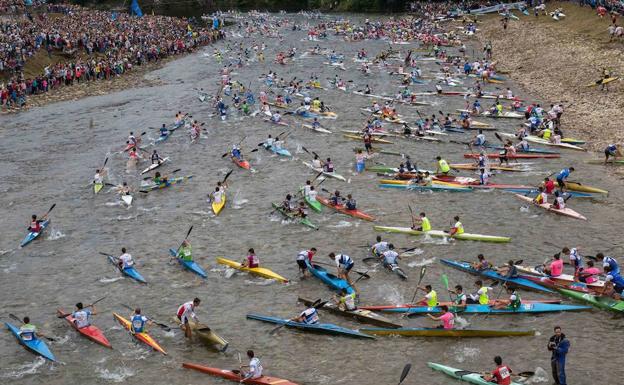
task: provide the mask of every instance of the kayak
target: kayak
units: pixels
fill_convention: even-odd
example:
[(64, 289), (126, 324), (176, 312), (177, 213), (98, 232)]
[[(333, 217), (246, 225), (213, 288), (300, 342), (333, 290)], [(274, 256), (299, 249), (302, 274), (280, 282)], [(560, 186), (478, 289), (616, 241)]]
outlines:
[[(474, 304), (468, 304), (464, 307), (459, 307), (451, 306), (452, 311), (456, 313), (477, 314), (491, 314), (495, 315), (502, 314), (539, 313), (588, 310), (592, 308), (587, 306), (583, 306), (560, 304), (534, 303), (524, 303), (524, 300), (519, 309), (506, 308), (496, 309), (488, 305)], [(441, 307), (413, 306), (414, 307), (387, 309), (383, 311), (390, 312), (400, 313), (419, 314), (423, 315), (429, 313), (433, 314), (442, 312)]]
[(56, 361), (55, 357), (48, 347), (46, 343), (41, 339), (36, 338), (29, 341), (25, 340), (20, 336), (19, 332), (19, 328), (11, 324), (12, 323), (4, 322), (7, 328), (17, 339), (19, 344), (23, 346), (25, 349), (50, 361)]
[(222, 264), (237, 270), (245, 271), (250, 273), (268, 279), (272, 279), (284, 283), (288, 283), (289, 280), (278, 274), (266, 268), (261, 267), (253, 268), (244, 267), (239, 263), (235, 261), (221, 257), (217, 257), (217, 263)]
[(123, 269), (119, 266), (117, 258), (116, 258), (112, 256), (108, 256), (108, 259), (122, 274), (127, 276), (141, 283), (147, 283), (147, 282), (141, 274), (133, 267), (123, 268)]
[[(532, 153), (553, 154), (559, 154), (559, 152), (551, 150), (544, 149), (538, 148), (529, 148), (525, 150), (525, 149), (518, 148), (515, 150), (519, 153)], [(503, 148), (502, 146), (487, 144), (483, 147), (490, 148), (496, 150), (504, 150), (504, 146)]]
[[(565, 138), (561, 139), (561, 143), (553, 143), (546, 139), (533, 135), (528, 135), (524, 138), (529, 142), (545, 145), (582, 151), (588, 151), (583, 148), (578, 146), (586, 143), (587, 142), (578, 139), (570, 138)], [(506, 137), (513, 138), (517, 139), (517, 135), (512, 133), (507, 133), (499, 132), (499, 134)]]
[(190, 320), (188, 324), (191, 328), (193, 336), (197, 337), (202, 343), (209, 347), (217, 350), (221, 352), (225, 352), (229, 346), (229, 342), (228, 342), (220, 336), (215, 333), (211, 328), (206, 325), (194, 322), (195, 321)]
[(141, 174), (144, 174), (149, 172), (159, 167), (168, 161), (169, 161), (170, 158), (168, 156), (161, 161), (157, 163), (154, 163), (152, 164), (141, 172)]
[(601, 290), (604, 288), (605, 282), (604, 280), (599, 280), (595, 282), (588, 284), (580, 282), (575, 281), (575, 276), (568, 274), (562, 274), (558, 276), (554, 277), (547, 275), (543, 270), (528, 266), (516, 265), (517, 270), (522, 273), (524, 273), (523, 277), (530, 277), (539, 279), (544, 278), (549, 279), (555, 282), (560, 282), (565, 285), (575, 284), (579, 284), (595, 290)]
[(262, 119), (266, 122), (273, 124), (284, 126), (289, 126), (289, 124), (283, 121), (275, 122), (274, 120), (270, 119)]
[(580, 183), (566, 181), (565, 184), (565, 188), (569, 190), (581, 192), (591, 193), (608, 194), (608, 191), (594, 187), (580, 184)]
[(622, 313), (624, 313), (624, 300), (616, 300), (609, 297), (601, 296), (597, 296), (589, 293), (585, 293), (573, 290), (566, 289), (560, 288), (556, 288), (557, 291), (567, 297), (580, 301), (587, 303), (595, 307), (606, 310)]
[(133, 196), (129, 194), (120, 195), (122, 200), (127, 206), (131, 206), (133, 200)]
[[(458, 185), (454, 186), (448, 185), (438, 185), (436, 184), (428, 186), (419, 185), (415, 184), (399, 183), (384, 183), (377, 186), (383, 188), (395, 188), (408, 190), (421, 191), (438, 191), (461, 192), (472, 192), (473, 190), (469, 187)], [(383, 180), (380, 182), (389, 182)], [(405, 182), (403, 181), (395, 181), (398, 182)]]
[(158, 184), (154, 184), (149, 186), (144, 187), (145, 190), (148, 191), (165, 188), (175, 184), (181, 183), (193, 177), (193, 175), (189, 175), (187, 176), (179, 177), (170, 179), (165, 183)]
[(296, 221), (298, 221), (298, 223), (315, 230), (318, 230), (318, 226), (317, 226), (310, 221), (307, 217), (299, 217), (292, 213), (287, 211), (281, 206), (275, 203), (272, 203), (273, 208), (277, 211), (283, 216), (289, 220)]
[(247, 314), (246, 318), (276, 324), (282, 324), (288, 327), (297, 328), (302, 330), (334, 335), (345, 336), (360, 338), (374, 339), (375, 337), (359, 332), (359, 331), (350, 329), (327, 323), (307, 324), (269, 316), (265, 316), (257, 314)]
[(306, 259), (306, 264), (309, 271), (313, 275), (322, 281), (327, 285), (336, 291), (340, 293), (344, 288), (349, 295), (355, 292), (355, 291), (348, 282), (344, 279), (340, 278), (329, 272), (323, 267), (315, 264), (311, 264)]
[(368, 221), (374, 221), (376, 218), (357, 209), (353, 210), (349, 210), (343, 205), (333, 205), (328, 199), (318, 196), (317, 195), (317, 200), (323, 205), (331, 208), (343, 214)]
[(311, 163), (303, 161), (302, 163), (306, 166), (318, 173), (322, 173), (323, 176), (334, 178), (341, 181), (347, 181), (347, 179), (343, 176), (335, 172), (326, 172), (321, 169), (323, 168), (318, 168), (314, 167)]
[(169, 251), (172, 257), (175, 257), (182, 266), (186, 269), (202, 277), (203, 278), (207, 278), (207, 275), (205, 271), (194, 261), (186, 261), (181, 258), (177, 258), (177, 251), (174, 249), (170, 248)]
[[(219, 377), (236, 382), (240, 382), (242, 378), (239, 371), (234, 371), (204, 366), (198, 364), (188, 363), (182, 363), (183, 368), (191, 369), (214, 376)], [(274, 377), (264, 376), (254, 379), (248, 379), (244, 381), (245, 384), (256, 385), (300, 385), (288, 380)]]
[(29, 232), (22, 241), (20, 245), (20, 247), (24, 247), (25, 246), (34, 240), (41, 235), (50, 222), (50, 220), (49, 219), (40, 223), (41, 228), (40, 232)]
[(445, 259), (440, 259), (440, 262), (457, 269), (462, 270), (475, 275), (479, 275), (492, 280), (507, 282), (526, 289), (534, 290), (540, 292), (553, 293), (553, 291), (529, 280), (520, 277), (510, 278), (502, 275), (491, 269), (481, 270), (474, 269), (469, 263), (461, 261), (456, 261)]
[[(132, 336), (138, 340), (149, 346), (156, 351), (160, 352), (165, 355), (168, 355), (163, 348), (146, 332), (136, 333), (131, 332)], [(126, 330), (131, 331), (131, 322), (120, 315), (113, 312), (113, 316)]]
[(224, 193), (222, 196), (221, 202), (216, 202), (213, 200), (211, 204), (212, 209), (215, 215), (219, 215), (219, 214), (223, 209), (225, 207), (226, 201), (226, 196)]
[(498, 113), (494, 114), (489, 111), (485, 111), (479, 115), (491, 118), (511, 118), (520, 119), (524, 118), (524, 114), (515, 113), (513, 112), (503, 112), (499, 114)]
[(300, 191), (303, 196), (304, 200), (309, 207), (314, 211), (319, 213), (322, 212), (322, 205), (315, 199), (313, 200), (307, 196), (303, 195), (303, 186), (302, 188), (301, 186)]
[(332, 134), (332, 131), (326, 129), (321, 127), (316, 127), (316, 128), (311, 125), (305, 124), (301, 125), (305, 128), (311, 129), (312, 130), (316, 132), (323, 133)]
[[(462, 170), (476, 170), (480, 167), (473, 163), (461, 163), (459, 164), (452, 164), (448, 165), (453, 169)], [(514, 172), (521, 172), (525, 170), (518, 168), (513, 167), (513, 164), (506, 166), (500, 166), (490, 165), (490, 170), (494, 170)]]
[[(331, 313), (355, 319), (360, 322), (370, 324), (381, 327), (392, 328), (398, 328), (402, 325), (393, 322), (389, 319), (370, 310), (358, 308), (354, 310), (346, 310), (342, 309), (334, 303), (330, 301), (320, 308), (322, 310), (326, 310)], [(298, 300), (307, 306), (311, 306), (316, 301), (302, 297), (298, 297)]]
[[(527, 195), (531, 194), (535, 195), (539, 193), (538, 189), (534, 187), (528, 188), (520, 188), (514, 187), (512, 188), (503, 188), (504, 191)], [(595, 197), (592, 194), (572, 191), (566, 191), (563, 196), (570, 196), (578, 198), (591, 198)], [(549, 194), (548, 197), (554, 197), (554, 195)]]
[[(373, 136), (372, 138), (371, 136), (371, 142), (373, 143), (386, 144), (394, 144), (391, 141)], [(343, 134), (343, 137), (350, 139), (357, 140), (363, 140), (363, 137), (358, 135), (350, 134)]]
[(587, 84), (587, 87), (591, 87), (600, 85), (607, 84), (611, 82), (619, 79), (619, 77), (610, 77), (608, 78), (600, 79), (600, 80)]
[(273, 145), (269, 146), (267, 144), (263, 144), (263, 147), (267, 150), (276, 154), (280, 156), (284, 156), (289, 157), (291, 156), (291, 154), (287, 149), (281, 148), (277, 148), (274, 146)]
[(534, 202), (533, 198), (523, 195), (518, 194), (514, 194), (515, 197), (525, 202), (530, 203), (541, 208), (554, 213), (565, 216), (571, 217), (577, 219), (583, 220), (587, 220), (587, 218), (575, 211), (565, 206), (563, 209), (557, 209), (553, 207), (550, 203), (543, 203), (539, 204)]
[(104, 185), (103, 183), (94, 183), (93, 187), (94, 193), (94, 194), (98, 194), (100, 192)]
[(368, 166), (364, 169), (367, 171), (375, 172), (380, 173), (398, 173), (399, 169), (395, 167), (381, 166)]
[[(110, 343), (104, 335), (102, 331), (94, 325), (90, 325), (82, 328), (77, 328), (75, 324), (74, 319), (71, 314), (67, 316), (66, 315), (65, 319), (76, 331), (88, 339), (96, 343), (106, 347), (113, 349)], [(63, 311), (60, 307), (57, 311), (59, 315), (68, 314)]]
[(231, 158), (234, 163), (241, 168), (252, 171), (250, 164), (247, 160), (240, 160), (237, 158), (232, 156)]
[[(624, 159), (620, 159), (616, 160), (612, 158), (606, 162), (606, 164), (611, 165), (624, 165)], [(585, 163), (591, 164), (600, 165), (605, 165), (605, 161), (602, 159), (593, 159), (595, 160), (590, 160)]]
[[(549, 159), (560, 158), (560, 154), (536, 154), (518, 153), (514, 154), (516, 155), (508, 154), (507, 157), (509, 159), (536, 159), (540, 158)], [(469, 158), (474, 159), (479, 158), (480, 154), (476, 153), (466, 153), (463, 158)], [(498, 159), (501, 155), (497, 153), (491, 153), (486, 155), (490, 159)]]
[(587, 284), (580, 282), (556, 280), (548, 276), (537, 276), (526, 274), (520, 274), (519, 276), (521, 277), (537, 283), (545, 287), (553, 289), (558, 289), (560, 288), (567, 289), (582, 293), (587, 293), (601, 295), (604, 286), (599, 287), (587, 285)]
[[(377, 226), (374, 226), (374, 230), (392, 233), (401, 233), (413, 235), (427, 235), (432, 237), (445, 238), (449, 238), (450, 234), (441, 230), (432, 230), (425, 232), (412, 229), (408, 227)], [(452, 239), (490, 242), (501, 243), (510, 242), (511, 238), (508, 237), (467, 233), (460, 234), (455, 234)]]
[(481, 337), (500, 337), (523, 336), (531, 336), (535, 335), (535, 330), (499, 330), (477, 329), (453, 329), (431, 328), (400, 328), (396, 329), (386, 328), (361, 328), (360, 331), (367, 334), (391, 336), (396, 335), (414, 337), (464, 337), (468, 338)]
[[(494, 382), (487, 381), (483, 378), (481, 373), (468, 371), (432, 362), (428, 362), (427, 364), (430, 368), (434, 370), (439, 371), (453, 378), (470, 383), (480, 385), (492, 385)], [(515, 382), (511, 381), (510, 385), (522, 385), (522, 383)]]
[[(371, 305), (359, 306), (360, 309), (364, 309), (374, 311), (388, 312), (403, 313), (409, 313), (408, 309), (414, 307), (426, 307), (418, 304), (399, 304), (397, 305)], [(549, 299), (547, 300), (522, 300), (522, 304), (534, 304), (538, 303), (543, 304), (560, 304), (562, 300), (556, 299)], [(457, 304), (454, 302), (445, 301), (441, 302), (438, 302), (438, 306), (447, 306), (450, 308), (454, 307)], [(488, 305), (495, 305), (495, 300), (490, 300)]]

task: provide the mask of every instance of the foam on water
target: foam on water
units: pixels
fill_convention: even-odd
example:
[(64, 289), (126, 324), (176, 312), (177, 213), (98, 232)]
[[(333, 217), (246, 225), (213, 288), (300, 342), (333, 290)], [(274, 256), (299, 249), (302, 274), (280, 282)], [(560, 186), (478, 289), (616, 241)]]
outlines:
[(126, 379), (135, 375), (135, 371), (130, 368), (123, 366), (125, 367), (118, 367), (113, 370), (103, 369), (97, 369), (98, 377), (108, 381), (117, 383), (124, 382)]
[(39, 372), (39, 368), (43, 367), (46, 363), (46, 361), (43, 357), (37, 356), (33, 362), (28, 363), (20, 365), (14, 368), (3, 368), (3, 372), (5, 369), (8, 372), (0, 374), (0, 378), (13, 379), (19, 379), (29, 375), (35, 374)]
[(51, 229), (48, 234), (47, 240), (55, 240), (60, 239), (65, 237), (65, 233), (64, 235), (60, 230)]
[(423, 258), (419, 261), (413, 261), (408, 263), (407, 266), (411, 267), (410, 268), (422, 266), (429, 265), (435, 262), (436, 258), (434, 257), (430, 258)]

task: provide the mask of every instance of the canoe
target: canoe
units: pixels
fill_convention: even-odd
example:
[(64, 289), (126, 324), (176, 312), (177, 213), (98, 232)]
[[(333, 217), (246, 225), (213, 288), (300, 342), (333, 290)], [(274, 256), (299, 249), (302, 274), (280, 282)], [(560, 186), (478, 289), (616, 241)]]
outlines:
[(141, 172), (141, 174), (144, 174), (149, 172), (159, 167), (168, 161), (171, 158), (167, 157), (158, 163), (152, 164)]
[[(400, 233), (414, 235), (427, 235), (432, 237), (445, 238), (449, 238), (450, 234), (441, 230), (432, 230), (425, 232), (412, 229), (408, 227), (377, 226), (374, 226), (374, 230), (392, 233)], [(510, 242), (511, 238), (508, 237), (467, 233), (463, 233), (461, 234), (457, 234), (452, 237), (453, 239), (501, 243)]]
[[(191, 327), (193, 338), (198, 338), (203, 344), (212, 349), (216, 349), (217, 351), (224, 352), (226, 351), (229, 345), (227, 341), (217, 334), (209, 327), (203, 324), (197, 323), (191, 320), (188, 325)], [(182, 326), (180, 323), (180, 327)]]
[(333, 205), (329, 200), (329, 199), (317, 196), (317, 200), (323, 205), (331, 208), (343, 214), (368, 221), (374, 221), (376, 218), (359, 210), (358, 209), (352, 210), (347, 209), (344, 205)]
[(278, 155), (281, 156), (289, 157), (292, 156), (290, 152), (286, 149), (282, 148), (279, 148), (279, 149), (272, 145), (270, 146), (265, 145), (267, 144), (263, 144), (263, 146), (266, 150)]
[(535, 335), (535, 330), (499, 330), (477, 329), (453, 329), (431, 328), (400, 328), (396, 329), (386, 328), (360, 328), (360, 332), (373, 335), (380, 335), (391, 336), (396, 335), (412, 337), (457, 337), (472, 338), (476, 337), (483, 338), (520, 336), (531, 336)]
[[(526, 188), (521, 188), (513, 187), (511, 188), (503, 188), (504, 191), (511, 192), (519, 194), (527, 195), (531, 194), (536, 195), (540, 192), (536, 187)], [(568, 195), (573, 197), (580, 198), (594, 198), (594, 194), (571, 191), (565, 191), (564, 196)], [(555, 196), (549, 193), (548, 198)]]
[(311, 163), (303, 161), (302, 162), (303, 164), (318, 173), (322, 173), (323, 176), (329, 177), (340, 180), (341, 181), (347, 181), (347, 179), (343, 176), (334, 172), (326, 172), (321, 169), (323, 168), (318, 168), (314, 167)]
[(475, 275), (479, 275), (492, 280), (506, 282), (527, 289), (534, 290), (540, 292), (553, 293), (553, 291), (529, 280), (520, 277), (514, 278), (509, 278), (501, 275), (495, 271), (490, 269), (484, 270), (478, 270), (473, 268), (468, 262), (456, 261), (445, 259), (440, 259), (440, 262), (449, 266)]
[[(327, 310), (328, 312), (346, 317), (355, 319), (360, 322), (386, 328), (398, 328), (402, 325), (393, 322), (389, 319), (370, 310), (357, 308), (352, 311), (340, 309), (334, 302), (327, 302), (324, 306), (319, 309), (323, 310)], [(302, 297), (298, 297), (298, 300), (308, 306), (310, 306), (316, 301)]]
[[(482, 385), (492, 385), (493, 383), (485, 380), (480, 373), (463, 370), (440, 364), (431, 362), (426, 363), (430, 368), (434, 370), (439, 371), (453, 378), (473, 384)], [(522, 383), (514, 382), (512, 380), (511, 385), (522, 385)]]
[(94, 193), (94, 194), (98, 194), (100, 192), (104, 185), (103, 183), (94, 183), (93, 187)]
[(253, 268), (242, 267), (241, 264), (233, 260), (228, 259), (221, 257), (217, 257), (217, 263), (225, 265), (238, 270), (245, 271), (258, 276), (268, 279), (273, 279), (280, 282), (288, 284), (289, 280), (278, 274), (266, 268), (261, 267)]
[(533, 201), (533, 198), (523, 195), (517, 194), (513, 194), (516, 198), (528, 203), (532, 204), (548, 211), (561, 215), (566, 216), (577, 219), (583, 220), (587, 220), (587, 218), (575, 211), (566, 206), (565, 208), (561, 209), (557, 209), (553, 207), (550, 203), (546, 203), (538, 204)]
[(296, 216), (292, 213), (287, 211), (282, 207), (276, 203), (272, 203), (272, 207), (288, 220), (293, 221), (298, 221), (298, 223), (302, 225), (310, 228), (316, 230), (318, 230), (318, 226), (314, 224), (306, 217), (303, 218)]
[(612, 298), (603, 296), (598, 296), (588, 293), (578, 292), (578, 291), (560, 288), (555, 289), (561, 294), (572, 299), (584, 302), (598, 308), (611, 311), (620, 313), (624, 313), (624, 300), (616, 300)]
[(329, 272), (323, 267), (315, 264), (311, 264), (306, 259), (306, 264), (309, 271), (313, 275), (319, 279), (334, 290), (340, 293), (344, 288), (348, 294), (354, 293), (355, 291), (348, 282), (344, 279), (340, 278)]
[[(495, 309), (489, 305), (473, 304), (467, 304), (466, 307), (451, 307), (453, 312), (471, 314), (490, 314), (497, 315), (501, 314), (538, 313), (558, 312), (567, 311), (578, 311), (591, 309), (591, 307), (583, 306), (560, 304), (534, 303), (527, 303), (523, 302), (519, 308), (514, 310), (509, 308)], [(385, 312), (419, 314), (423, 315), (429, 313), (433, 314), (442, 312), (441, 307), (413, 306), (414, 307), (386, 309)]]
[[(473, 163), (461, 163), (459, 164), (449, 164), (450, 168), (460, 170), (476, 170), (480, 167)], [(502, 166), (490, 165), (490, 170), (496, 170), (512, 172), (521, 172), (526, 170), (519, 168), (513, 167), (513, 164), (511, 164), (507, 166)]]
[(22, 338), (19, 333), (19, 328), (11, 324), (12, 323), (4, 322), (7, 328), (15, 337), (20, 345), (22, 345), (25, 349), (50, 361), (56, 361), (55, 357), (48, 347), (46, 343), (41, 339), (36, 338), (32, 340), (27, 341)]
[(231, 156), (231, 158), (233, 162), (234, 163), (241, 168), (252, 171), (250, 164), (247, 160), (239, 160), (238, 158)]
[(611, 77), (607, 78), (601, 79), (600, 80), (590, 83), (585, 86), (589, 87), (592, 87), (600, 85), (607, 84), (611, 82), (619, 79), (619, 77)]
[[(239, 372), (211, 367), (203, 366), (198, 364), (188, 363), (184, 363), (181, 365), (185, 368), (194, 370), (214, 376), (219, 377), (236, 382), (240, 382), (242, 379)], [(255, 379), (248, 379), (244, 381), (245, 384), (256, 385), (300, 385), (288, 380), (274, 377), (262, 376)]]
[(117, 258), (113, 256), (107, 256), (108, 260), (124, 275), (129, 277), (141, 283), (147, 283), (147, 282), (144, 278), (134, 267), (124, 268), (123, 269), (119, 266)]
[(189, 175), (187, 176), (180, 177), (169, 179), (166, 183), (156, 184), (151, 185), (143, 188), (145, 190), (150, 191), (158, 189), (162, 189), (176, 184), (181, 183), (193, 177), (193, 175)]
[[(560, 154), (538, 154), (518, 153), (514, 154), (516, 155), (508, 154), (507, 157), (509, 159), (536, 159), (540, 158), (549, 159), (560, 158)], [(466, 153), (463, 155), (465, 159), (466, 158), (474, 159), (479, 158), (480, 154), (476, 153)], [(497, 153), (490, 153), (486, 155), (490, 159), (498, 159), (501, 155)]]
[(211, 204), (212, 209), (215, 215), (219, 215), (219, 214), (223, 209), (225, 207), (226, 201), (226, 195), (222, 193), (222, 197), (221, 202), (216, 202), (213, 200)]
[[(165, 355), (168, 355), (165, 351), (149, 334), (145, 332), (137, 333), (133, 333), (131, 332), (132, 336), (150, 347), (154, 350), (160, 352)], [(113, 315), (114, 319), (123, 326), (126, 330), (130, 331), (131, 329), (131, 322), (120, 315), (114, 312)]]
[(305, 124), (301, 125), (305, 128), (307, 128), (312, 130), (316, 132), (323, 133), (332, 134), (332, 131), (326, 129), (321, 127), (318, 127), (316, 128), (311, 125)]
[(127, 206), (131, 206), (133, 200), (133, 196), (129, 194), (120, 195), (122, 200)]
[(175, 249), (170, 248), (169, 251), (171, 256), (176, 258), (179, 263), (186, 269), (202, 277), (203, 278), (207, 278), (207, 275), (205, 271), (194, 261), (185, 261), (181, 258), (177, 258), (177, 250)]
[[(75, 330), (83, 336), (92, 341), (108, 348), (112, 348), (111, 344), (104, 335), (102, 331), (94, 325), (90, 325), (86, 327), (81, 328), (77, 328), (74, 322), (74, 318), (69, 314), (65, 319)], [(67, 314), (63, 310), (59, 308), (56, 312), (60, 315)]]
[[(390, 304), (392, 305), (371, 305), (359, 306), (360, 309), (364, 309), (374, 311), (388, 312), (401, 313), (407, 313), (409, 308), (422, 306), (424, 305), (412, 304), (400, 304), (396, 305)], [(537, 300), (524, 300), (523, 298), (522, 303), (525, 304), (534, 304), (538, 303), (543, 304), (560, 304), (561, 300), (557, 299)], [(438, 306), (447, 306), (450, 308), (456, 304), (454, 302), (446, 301), (442, 302), (438, 302)], [(489, 305), (494, 305), (495, 301), (493, 299), (489, 301)]]
[(359, 332), (359, 331), (350, 329), (327, 323), (307, 324), (269, 316), (265, 316), (257, 314), (247, 314), (246, 318), (276, 324), (283, 324), (287, 327), (296, 328), (301, 330), (333, 335), (344, 336), (359, 338), (374, 339), (373, 336)]
[(50, 222), (50, 220), (49, 219), (40, 223), (41, 228), (40, 232), (29, 232), (25, 237), (20, 244), (20, 248), (25, 246), (34, 240), (41, 235)]
[[(382, 188), (392, 188), (408, 190), (417, 191), (438, 191), (461, 192), (472, 192), (473, 190), (469, 187), (458, 185), (454, 186), (448, 185), (441, 185), (435, 184), (428, 186), (413, 184), (390, 183), (390, 184), (385, 183), (377, 185)], [(402, 182), (401, 180), (396, 182)], [(380, 181), (384, 182), (384, 180)]]
[(598, 188), (590, 186), (580, 184), (580, 183), (566, 181), (565, 184), (565, 188), (569, 190), (581, 192), (591, 193), (608, 194), (608, 192), (609, 191)]
[[(390, 141), (385, 139), (379, 138), (373, 136), (370, 141), (374, 143), (387, 144), (392, 144), (394, 143)], [(350, 134), (343, 134), (343, 137), (350, 139), (363, 141), (363, 137), (358, 135)]]

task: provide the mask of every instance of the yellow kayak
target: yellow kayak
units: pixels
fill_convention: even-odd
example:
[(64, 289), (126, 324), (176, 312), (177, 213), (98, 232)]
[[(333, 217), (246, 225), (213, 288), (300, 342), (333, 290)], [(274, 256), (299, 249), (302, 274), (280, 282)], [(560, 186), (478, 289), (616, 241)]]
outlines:
[(227, 195), (223, 194), (221, 202), (217, 202), (219, 203), (213, 201), (211, 205), (212, 205), (212, 209), (215, 214), (215, 215), (219, 215), (219, 214), (222, 210), (224, 207), (226, 203), (226, 196)]
[(103, 184), (101, 183), (95, 183), (93, 186), (94, 192), (95, 194), (99, 193), (99, 191), (103, 188)]
[(493, 84), (503, 84), (504, 82), (499, 80), (493, 79), (487, 78), (489, 79), (486, 79), (487, 82)]
[(572, 191), (591, 193), (608, 194), (608, 191), (594, 187), (580, 184), (575, 182), (565, 182), (565, 188)]
[(217, 257), (217, 263), (225, 265), (238, 270), (245, 271), (251, 273), (267, 279), (273, 279), (283, 283), (287, 283), (288, 279), (268, 269), (260, 267), (256, 268), (250, 268), (244, 267), (239, 263), (235, 261), (220, 257)]
[[(393, 144), (393, 142), (383, 139), (375, 137), (372, 137), (371, 141), (374, 143), (391, 144)], [(361, 136), (352, 134), (346, 134), (342, 135), (346, 138), (347, 138), (355, 140), (363, 140), (363, 138)]]
[[(160, 352), (165, 355), (167, 354), (163, 348), (146, 332), (142, 332), (140, 333), (132, 333), (133, 336), (138, 340), (153, 348), (155, 350)], [(127, 330), (131, 331), (131, 322), (120, 315), (116, 313), (113, 313), (114, 318)]]
[(219, 351), (224, 352), (227, 348), (229, 344), (225, 339), (215, 333), (211, 328), (206, 325), (192, 321), (189, 321), (189, 325), (191, 328), (193, 336), (197, 338), (208, 347), (213, 348)]
[(587, 84), (587, 87), (591, 87), (609, 83), (611, 82), (620, 79), (617, 77), (611, 77), (609, 78), (603, 79)]
[(315, 109), (311, 108), (310, 111), (319, 115), (330, 118), (335, 118), (338, 116), (337, 113), (329, 111), (325, 111), (321, 112), (319, 109)]

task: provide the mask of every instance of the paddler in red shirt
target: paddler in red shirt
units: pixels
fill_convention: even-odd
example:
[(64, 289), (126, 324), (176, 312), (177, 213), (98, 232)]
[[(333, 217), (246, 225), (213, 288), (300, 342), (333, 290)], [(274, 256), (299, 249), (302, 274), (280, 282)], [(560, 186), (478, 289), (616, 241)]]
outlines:
[(255, 254), (254, 248), (250, 248), (248, 251), (248, 255), (242, 264), (242, 267), (252, 268), (256, 268), (259, 267), (259, 259)]
[(31, 218), (31, 223), (28, 229), (29, 231), (34, 233), (38, 233), (41, 231), (41, 227), (40, 223), (46, 219), (37, 219), (37, 215), (35, 215), (33, 214)]
[(546, 193), (547, 194), (553, 194), (554, 191), (556, 187), (555, 182), (548, 177), (547, 177), (544, 179), (543, 186)]
[(497, 366), (496, 369), (492, 371), (491, 375), (484, 376), (485, 380), (496, 384), (503, 385), (512, 385), (511, 375), (512, 371), (508, 366), (502, 364), (502, 358), (499, 356), (494, 357), (494, 361)]

